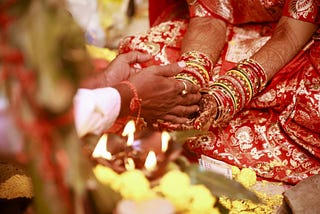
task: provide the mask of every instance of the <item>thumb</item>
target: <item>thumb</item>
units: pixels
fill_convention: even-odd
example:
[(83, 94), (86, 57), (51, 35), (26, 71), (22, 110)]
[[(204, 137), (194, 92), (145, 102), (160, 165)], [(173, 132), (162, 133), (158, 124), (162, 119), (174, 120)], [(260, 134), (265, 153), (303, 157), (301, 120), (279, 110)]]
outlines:
[(93, 59), (92, 63), (94, 67), (94, 71), (98, 72), (102, 71), (106, 69), (109, 63), (107, 60), (100, 58), (96, 58), (94, 59)]
[(158, 74), (167, 77), (171, 77), (176, 75), (182, 71), (186, 66), (186, 63), (184, 61), (180, 61), (178, 62), (162, 66), (157, 66), (157, 70), (156, 68)]
[(127, 63), (131, 64), (135, 63), (139, 63), (144, 62), (150, 60), (152, 56), (148, 54), (136, 51), (130, 51), (132, 52), (125, 53), (120, 55), (120, 57), (122, 57)]

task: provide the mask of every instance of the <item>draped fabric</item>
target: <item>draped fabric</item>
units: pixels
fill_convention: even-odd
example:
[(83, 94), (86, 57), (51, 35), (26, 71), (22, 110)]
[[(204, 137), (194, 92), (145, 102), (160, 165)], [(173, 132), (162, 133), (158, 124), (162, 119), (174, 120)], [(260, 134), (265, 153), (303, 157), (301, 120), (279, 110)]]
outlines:
[[(252, 99), (250, 103), (229, 122), (220, 128), (211, 128), (208, 135), (196, 136), (186, 142), (185, 146), (188, 156), (197, 159), (201, 153), (240, 167), (249, 167), (255, 170), (258, 175), (265, 178), (292, 183), (296, 183), (304, 178), (320, 172), (320, 36), (316, 33), (313, 39), (306, 46), (292, 61), (278, 72), (263, 91)], [(163, 1), (150, 1), (150, 12), (157, 11), (155, 15), (150, 14), (150, 22), (152, 26), (148, 32), (124, 38), (120, 45), (119, 52), (127, 52), (133, 50), (138, 50), (150, 53), (154, 56), (150, 62), (140, 65), (145, 66), (152, 64), (167, 64), (176, 61), (180, 55), (181, 41), (188, 27), (188, 16), (211, 16), (223, 19), (227, 22), (227, 40), (219, 60), (214, 68), (214, 79), (223, 74), (241, 60), (251, 56), (270, 39), (278, 19), (283, 15), (301, 20), (319, 24), (319, 0), (255, 0), (251, 1), (227, 0), (198, 0), (187, 10), (185, 1), (174, 1), (166, 1), (167, 5), (159, 3)]]

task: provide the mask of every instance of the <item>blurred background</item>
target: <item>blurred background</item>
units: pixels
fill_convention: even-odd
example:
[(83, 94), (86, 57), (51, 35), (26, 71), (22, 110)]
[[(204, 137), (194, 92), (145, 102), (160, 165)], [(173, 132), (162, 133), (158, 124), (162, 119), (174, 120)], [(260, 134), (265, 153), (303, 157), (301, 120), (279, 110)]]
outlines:
[(73, 16), (86, 31), (86, 38), (89, 44), (95, 45), (101, 47), (105, 47), (111, 49), (116, 49), (120, 39), (127, 35), (135, 34), (146, 31), (149, 25), (148, 18), (148, 0), (84, 0), (80, 1), (76, 0), (68, 0), (69, 9)]

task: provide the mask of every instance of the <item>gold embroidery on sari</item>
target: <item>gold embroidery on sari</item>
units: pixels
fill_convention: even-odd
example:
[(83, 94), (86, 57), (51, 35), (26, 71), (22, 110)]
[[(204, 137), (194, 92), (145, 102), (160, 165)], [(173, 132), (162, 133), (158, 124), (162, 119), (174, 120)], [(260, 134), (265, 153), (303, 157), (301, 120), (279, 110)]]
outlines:
[(290, 3), (289, 8), (289, 12), (292, 17), (296, 19), (299, 19), (299, 17), (307, 18), (308, 15), (314, 11), (314, 9), (313, 0), (292, 0)]

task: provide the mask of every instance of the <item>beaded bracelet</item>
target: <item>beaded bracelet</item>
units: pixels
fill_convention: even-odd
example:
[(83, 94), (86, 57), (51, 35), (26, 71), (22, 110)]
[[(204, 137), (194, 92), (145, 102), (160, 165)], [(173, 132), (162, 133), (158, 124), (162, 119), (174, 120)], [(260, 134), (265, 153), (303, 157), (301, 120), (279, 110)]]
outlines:
[(138, 95), (137, 91), (135, 87), (131, 82), (127, 81), (122, 81), (121, 83), (128, 85), (131, 90), (132, 91), (134, 96), (133, 97), (130, 102), (130, 106), (129, 106), (131, 114), (132, 114), (137, 111), (137, 120), (139, 120), (141, 112), (141, 105), (142, 99), (139, 98)]
[(179, 60), (182, 60), (186, 62), (186, 67), (175, 77), (179, 79), (184, 79), (191, 82), (193, 84), (197, 85), (201, 87), (205, 87), (212, 78), (212, 74), (213, 64), (209, 57), (205, 54), (198, 51), (190, 51), (182, 54)]

